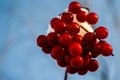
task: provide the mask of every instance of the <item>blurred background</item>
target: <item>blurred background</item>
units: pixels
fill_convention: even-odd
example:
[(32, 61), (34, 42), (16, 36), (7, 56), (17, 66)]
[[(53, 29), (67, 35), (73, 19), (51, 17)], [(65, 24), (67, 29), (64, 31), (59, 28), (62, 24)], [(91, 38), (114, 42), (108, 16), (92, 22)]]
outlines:
[[(47, 28), (51, 18), (55, 17), (60, 13), (64, 11), (72, 0), (51, 0), (53, 1), (45, 0), (0, 0), (0, 80), (63, 80), (64, 78), (64, 74), (65, 68), (60, 68), (56, 63), (51, 57), (50, 55), (45, 55), (41, 50), (36, 44), (36, 39), (39, 35), (44, 34), (46, 34)], [(88, 75), (82, 76), (81, 76), (77, 74), (71, 75), (69, 74), (68, 80), (120, 80), (120, 75), (119, 77), (120, 71), (120, 20), (120, 8), (119, 10), (120, 1), (118, 0), (78, 0), (81, 4), (82, 6), (87, 7), (89, 8), (91, 12), (96, 12), (99, 16), (99, 21), (95, 26), (97, 27), (101, 25), (103, 25), (107, 27), (109, 31), (109, 35), (107, 39), (106, 40), (113, 46), (114, 52), (115, 57), (109, 56), (111, 57), (106, 57), (100, 56), (97, 58), (100, 64), (99, 68), (96, 72), (92, 73), (90, 72), (86, 74)]]

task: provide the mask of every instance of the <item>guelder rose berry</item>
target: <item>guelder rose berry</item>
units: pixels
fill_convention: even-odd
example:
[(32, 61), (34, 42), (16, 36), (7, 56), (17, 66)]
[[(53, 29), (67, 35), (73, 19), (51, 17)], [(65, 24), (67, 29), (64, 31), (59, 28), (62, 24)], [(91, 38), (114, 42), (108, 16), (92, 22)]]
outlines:
[(69, 47), (69, 53), (73, 56), (80, 56), (80, 55), (82, 52), (82, 47), (79, 43), (75, 42), (72, 42)]
[(80, 27), (78, 23), (74, 22), (71, 22), (68, 26), (68, 30), (69, 34), (73, 35), (77, 35), (80, 31)]
[(53, 28), (56, 33), (61, 34), (65, 32), (67, 28), (66, 25), (66, 23), (60, 20), (58, 21), (57, 21), (54, 27), (55, 28)]
[(62, 12), (61, 19), (61, 20), (67, 24), (69, 24), (73, 21), (73, 17), (72, 13), (68, 12), (64, 12), (63, 14)]
[(106, 28), (102, 26), (98, 27), (96, 30), (95, 28), (95, 33), (96, 37), (100, 39), (104, 39), (107, 38), (108, 34), (108, 32), (107, 28)]
[(60, 59), (64, 57), (65, 55), (65, 50), (59, 45), (55, 45), (52, 49), (51, 53), (52, 57), (56, 59)]
[(64, 46), (67, 47), (65, 46), (69, 46), (72, 41), (72, 37), (67, 33), (65, 33), (61, 35), (59, 39), (59, 43)]
[(77, 13), (76, 17), (79, 22), (85, 22), (87, 19), (87, 13), (85, 11), (81, 11)]
[(70, 3), (68, 8), (70, 12), (72, 12), (74, 14), (79, 12), (80, 11), (80, 7), (81, 7), (80, 3), (76, 1), (74, 1)]
[(87, 22), (92, 25), (97, 23), (98, 21), (98, 17), (96, 13), (92, 12), (93, 13), (89, 13), (87, 17)]
[(92, 72), (96, 71), (98, 69), (99, 65), (98, 61), (94, 59), (91, 59), (88, 70)]
[(83, 64), (83, 58), (79, 56), (75, 56), (71, 58), (70, 63), (73, 68), (80, 68)]
[(111, 45), (107, 43), (102, 43), (101, 46), (101, 54), (104, 56), (108, 56), (112, 55), (113, 50)]

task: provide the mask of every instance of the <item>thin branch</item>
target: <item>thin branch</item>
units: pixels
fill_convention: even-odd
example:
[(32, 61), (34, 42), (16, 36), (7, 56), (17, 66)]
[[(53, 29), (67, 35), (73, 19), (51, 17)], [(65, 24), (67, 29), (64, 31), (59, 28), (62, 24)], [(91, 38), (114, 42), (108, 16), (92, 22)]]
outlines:
[(65, 72), (64, 80), (67, 80), (68, 76), (66, 69)]

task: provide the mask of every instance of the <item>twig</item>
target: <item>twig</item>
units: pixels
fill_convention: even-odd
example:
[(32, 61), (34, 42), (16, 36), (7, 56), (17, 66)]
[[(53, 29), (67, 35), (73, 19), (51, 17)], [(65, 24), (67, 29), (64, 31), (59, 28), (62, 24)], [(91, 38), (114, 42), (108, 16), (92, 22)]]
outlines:
[(66, 69), (65, 72), (64, 80), (67, 80), (68, 76)]

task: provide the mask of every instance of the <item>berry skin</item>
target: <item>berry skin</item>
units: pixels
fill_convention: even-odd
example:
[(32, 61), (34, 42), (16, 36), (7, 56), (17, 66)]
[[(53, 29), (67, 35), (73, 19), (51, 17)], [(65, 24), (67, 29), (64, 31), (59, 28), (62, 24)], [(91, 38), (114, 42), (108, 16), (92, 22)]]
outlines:
[(79, 43), (75, 42), (72, 42), (69, 47), (69, 53), (73, 56), (77, 56), (81, 55), (82, 51), (82, 47)]
[(54, 28), (54, 25), (55, 27), (60, 20), (59, 18), (54, 18), (52, 19), (51, 19), (50, 23), (52, 28)]
[(38, 35), (37, 41), (37, 45), (41, 47), (46, 47), (48, 45), (47, 41), (47, 37), (44, 35), (40, 35), (39, 37)]
[(56, 45), (52, 48), (51, 55), (54, 59), (60, 59), (64, 57), (65, 55), (65, 51), (60, 45)]
[(97, 70), (99, 66), (99, 62), (98, 64), (97, 60), (93, 59), (92, 58), (88, 67), (89, 71), (93, 72)]
[(98, 19), (98, 17), (96, 13), (89, 13), (87, 17), (87, 22), (92, 25), (97, 23)]
[(82, 11), (78, 12), (76, 17), (79, 22), (85, 22), (87, 19), (87, 13), (85, 11)]
[(58, 43), (58, 35), (54, 32), (52, 32), (48, 34), (47, 37), (48, 44), (51, 46), (53, 46)]
[(70, 3), (68, 8), (71, 13), (75, 14), (79, 12), (81, 7), (80, 3), (76, 1), (74, 1)]
[(82, 40), (83, 45), (85, 45), (89, 48), (92, 48), (96, 42), (96, 36), (93, 34), (95, 33), (89, 32), (85, 34)]
[(62, 45), (66, 47), (69, 46), (72, 41), (72, 37), (67, 33), (63, 33), (60, 37), (59, 39), (59, 43)]
[(70, 23), (68, 26), (68, 30), (69, 34), (74, 35), (78, 34), (80, 30), (80, 27), (78, 23), (74, 22)]
[(65, 32), (67, 28), (65, 22), (64, 22), (60, 20), (58, 21), (57, 21), (54, 27), (54, 31), (59, 34), (61, 34)]
[(63, 14), (62, 12), (61, 20), (67, 24), (70, 24), (73, 20), (73, 15), (69, 12), (64, 12)]
[(102, 26), (98, 27), (96, 30), (95, 28), (95, 33), (96, 37), (100, 39), (104, 39), (107, 38), (108, 34), (108, 32), (107, 28), (106, 28)]
[(57, 62), (60, 67), (65, 67), (67, 63), (66, 62), (64, 58), (60, 59), (58, 59)]
[(83, 65), (81, 66), (83, 67), (87, 67), (89, 65), (91, 58), (91, 54), (89, 53), (87, 54), (82, 55), (82, 57), (84, 61)]
[(98, 57), (101, 53), (101, 43), (100, 42), (96, 42), (92, 50), (91, 49), (92, 58), (94, 58)]
[(47, 54), (49, 54), (51, 51), (51, 47), (49, 46), (45, 47), (42, 47), (42, 51)]
[(70, 66), (66, 66), (66, 71), (71, 74), (72, 74), (76, 73), (76, 69), (72, 67), (69, 65)]
[(88, 68), (86, 67), (82, 67), (77, 70), (77, 71), (79, 75), (83, 75), (87, 74), (88, 70)]
[(75, 42), (79, 42), (77, 43), (82, 44), (82, 38), (84, 38), (80, 35), (76, 35), (74, 36), (73, 37), (73, 41)]
[(66, 55), (65, 58), (66, 62), (69, 63), (71, 58), (71, 56), (70, 55)]
[(80, 68), (83, 64), (83, 58), (79, 56), (75, 56), (73, 57), (72, 57), (70, 61), (70, 65), (74, 68)]
[(104, 56), (108, 56), (112, 55), (113, 51), (112, 46), (109, 44), (105, 42), (104, 41), (101, 45), (101, 54)]

